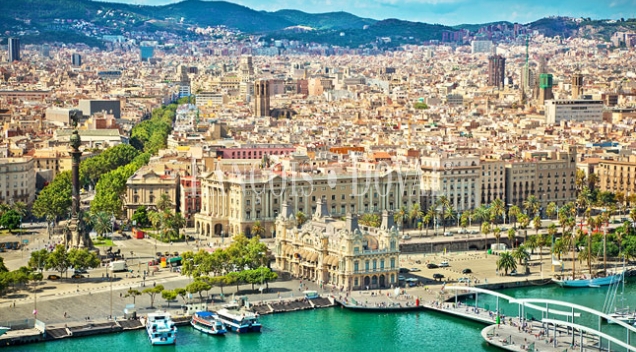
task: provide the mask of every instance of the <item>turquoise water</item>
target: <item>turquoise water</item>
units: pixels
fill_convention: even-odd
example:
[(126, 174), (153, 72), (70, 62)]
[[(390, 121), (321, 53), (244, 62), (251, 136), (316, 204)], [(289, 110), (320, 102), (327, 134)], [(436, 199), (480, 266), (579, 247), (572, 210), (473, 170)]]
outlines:
[[(480, 332), (484, 325), (463, 320), (432, 312), (388, 313), (379, 314), (347, 311), (340, 308), (332, 308), (265, 316), (261, 318), (264, 328), (262, 334), (228, 334), (224, 337), (209, 336), (187, 327), (180, 327), (177, 346), (150, 346), (145, 331), (139, 331), (66, 340), (7, 348), (6, 351), (53, 352), (105, 349), (112, 351), (206, 351), (341, 351), (394, 351), (398, 350), (419, 351), (498, 351), (482, 342)], [(555, 286), (543, 286), (501, 291), (506, 294), (517, 297), (538, 297), (564, 300), (600, 309), (604, 301), (606, 288), (565, 290)], [(629, 282), (625, 288), (626, 305), (636, 308), (636, 282)], [(488, 304), (494, 310), (494, 301), (489, 301), (480, 295), (479, 305)], [(509, 309), (508, 315), (516, 313), (517, 308), (501, 306), (505, 310)]]

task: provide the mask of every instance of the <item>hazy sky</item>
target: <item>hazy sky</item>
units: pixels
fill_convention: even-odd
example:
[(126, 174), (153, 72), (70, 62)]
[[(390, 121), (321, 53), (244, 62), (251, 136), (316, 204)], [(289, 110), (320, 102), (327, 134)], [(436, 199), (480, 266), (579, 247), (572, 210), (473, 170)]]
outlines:
[[(367, 17), (376, 19), (397, 18), (407, 20), (451, 25), (465, 23), (481, 23), (505, 20), (513, 22), (528, 23), (540, 18), (555, 15), (578, 17), (590, 17), (594, 19), (614, 18), (612, 19), (636, 17), (636, 0), (474, 0), (232, 0), (232, 2), (258, 10), (274, 11), (281, 9), (296, 9), (312, 13), (339, 11), (346, 11), (362, 17)], [(177, 0), (107, 0), (111, 2), (118, 2), (149, 5), (161, 5), (178, 2)]]

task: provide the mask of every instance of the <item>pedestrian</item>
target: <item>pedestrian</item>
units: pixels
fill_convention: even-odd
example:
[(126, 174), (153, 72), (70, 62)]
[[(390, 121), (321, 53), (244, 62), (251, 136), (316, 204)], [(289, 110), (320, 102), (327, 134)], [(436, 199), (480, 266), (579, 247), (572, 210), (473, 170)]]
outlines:
[(64, 318), (67, 318), (67, 314), (68, 313), (64, 312)]

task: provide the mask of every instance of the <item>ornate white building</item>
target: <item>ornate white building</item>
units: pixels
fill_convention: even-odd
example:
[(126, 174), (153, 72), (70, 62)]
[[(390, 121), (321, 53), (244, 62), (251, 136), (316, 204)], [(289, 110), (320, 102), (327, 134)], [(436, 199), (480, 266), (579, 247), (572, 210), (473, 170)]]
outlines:
[(296, 277), (338, 287), (347, 290), (389, 288), (398, 285), (399, 259), (399, 232), (393, 224), (393, 215), (385, 210), (382, 215), (382, 224), (379, 229), (359, 226), (355, 215), (347, 214), (344, 221), (331, 218), (327, 213), (327, 204), (319, 200), (316, 212), (311, 220), (298, 227), (291, 206), (283, 205), (283, 211), (276, 220), (276, 229), (277, 233), (275, 249), (276, 262), (279, 269), (287, 271)]

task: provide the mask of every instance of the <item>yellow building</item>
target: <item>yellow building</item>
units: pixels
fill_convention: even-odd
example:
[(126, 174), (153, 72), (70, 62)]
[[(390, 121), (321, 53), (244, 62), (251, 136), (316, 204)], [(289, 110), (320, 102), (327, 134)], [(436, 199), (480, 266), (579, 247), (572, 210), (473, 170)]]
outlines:
[(137, 208), (143, 205), (150, 209), (156, 209), (156, 204), (163, 193), (168, 194), (170, 200), (173, 206), (171, 211), (177, 210), (178, 202), (179, 176), (178, 173), (170, 174), (164, 174), (158, 173), (149, 166), (144, 166), (128, 179), (126, 183), (127, 187), (125, 205), (125, 211), (128, 219), (132, 218), (133, 214)]
[(392, 288), (399, 284), (399, 232), (393, 224), (393, 215), (385, 210), (382, 215), (382, 224), (380, 228), (370, 228), (359, 226), (355, 215), (347, 214), (345, 221), (333, 219), (327, 215), (327, 203), (319, 200), (318, 209), (311, 220), (299, 227), (296, 226), (296, 221), (291, 205), (284, 205), (283, 212), (276, 220), (277, 234), (275, 248), (276, 263), (279, 269), (290, 272), (294, 277), (315, 282), (324, 285), (332, 285), (339, 289), (350, 290)]
[(616, 193), (622, 193), (625, 199), (635, 194), (636, 194), (636, 156), (631, 156), (627, 157), (621, 158), (617, 160), (601, 160), (596, 168), (599, 179), (600, 191), (606, 191)]

